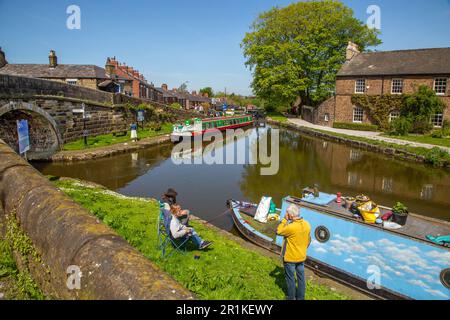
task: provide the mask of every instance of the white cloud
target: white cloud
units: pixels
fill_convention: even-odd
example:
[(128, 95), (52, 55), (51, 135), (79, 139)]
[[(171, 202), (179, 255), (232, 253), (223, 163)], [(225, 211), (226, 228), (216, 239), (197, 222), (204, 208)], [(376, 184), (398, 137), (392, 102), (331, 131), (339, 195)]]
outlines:
[(354, 260), (350, 258), (343, 261), (350, 264), (355, 264)]
[(426, 254), (426, 256), (435, 260), (433, 261), (437, 264), (445, 266), (449, 266), (450, 264), (450, 252), (445, 252), (431, 251)]
[(315, 252), (320, 253), (328, 253), (328, 252), (325, 248), (321, 247), (316, 248), (315, 249), (314, 248)]
[(449, 299), (449, 296), (445, 294), (438, 290), (429, 289), (425, 289), (425, 291), (437, 297), (440, 297), (445, 299)]
[(420, 280), (416, 280), (412, 279), (414, 280), (408, 280), (407, 282), (413, 285), (418, 286), (419, 286), (425, 289), (429, 289), (430, 288), (427, 284)]
[(413, 275), (417, 275), (417, 272), (409, 266), (407, 265), (400, 265), (396, 267), (396, 268), (405, 272)]
[(368, 241), (370, 242), (366, 242), (363, 244), (366, 248), (370, 248), (372, 249), (376, 248), (376, 244), (374, 242)]

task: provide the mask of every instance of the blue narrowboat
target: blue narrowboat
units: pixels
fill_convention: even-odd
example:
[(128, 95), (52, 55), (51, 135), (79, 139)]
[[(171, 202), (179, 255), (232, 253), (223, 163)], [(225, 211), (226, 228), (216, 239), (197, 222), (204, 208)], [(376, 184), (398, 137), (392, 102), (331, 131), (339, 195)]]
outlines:
[[(447, 242), (437, 243), (426, 235), (443, 236), (450, 235), (450, 223), (409, 213), (407, 222), (403, 227), (393, 230), (377, 224), (368, 223), (361, 219), (357, 219), (352, 212), (336, 201), (336, 195), (320, 193), (318, 197), (310, 195), (303, 198), (285, 197), (281, 209), (277, 209), (281, 220), (284, 216), (288, 207), (292, 205), (299, 207), (301, 217), (311, 224), (311, 242), (308, 252), (307, 266), (317, 272), (365, 292), (374, 297), (384, 299), (445, 300), (450, 299), (450, 250)], [(258, 245), (279, 254), (283, 245), (283, 238), (276, 235), (276, 227), (280, 221), (261, 223), (254, 219), (258, 205), (231, 200), (229, 204), (234, 222), (237, 228), (244, 237)], [(383, 214), (390, 208), (381, 207)]]

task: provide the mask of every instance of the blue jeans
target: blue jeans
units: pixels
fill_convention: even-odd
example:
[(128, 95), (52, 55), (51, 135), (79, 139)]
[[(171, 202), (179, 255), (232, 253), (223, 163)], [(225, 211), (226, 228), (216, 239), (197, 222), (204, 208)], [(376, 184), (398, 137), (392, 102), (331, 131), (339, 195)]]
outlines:
[[(284, 265), (286, 282), (288, 291), (287, 292), (287, 300), (305, 300), (306, 283), (304, 271), (304, 263), (291, 263), (285, 262)], [(295, 273), (297, 276), (298, 287), (296, 289)]]
[(188, 239), (192, 239), (192, 240), (197, 247), (199, 248), (203, 242), (202, 238), (197, 234), (195, 230), (194, 229), (191, 235), (186, 235), (180, 239), (183, 241), (184, 241)]

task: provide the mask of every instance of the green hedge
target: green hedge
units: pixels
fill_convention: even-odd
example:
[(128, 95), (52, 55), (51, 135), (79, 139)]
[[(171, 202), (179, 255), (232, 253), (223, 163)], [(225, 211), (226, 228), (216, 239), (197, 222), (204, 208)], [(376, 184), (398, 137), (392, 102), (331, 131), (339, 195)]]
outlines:
[(378, 131), (378, 126), (370, 124), (352, 123), (342, 123), (336, 122), (333, 124), (333, 128), (344, 129), (354, 130), (365, 131)]

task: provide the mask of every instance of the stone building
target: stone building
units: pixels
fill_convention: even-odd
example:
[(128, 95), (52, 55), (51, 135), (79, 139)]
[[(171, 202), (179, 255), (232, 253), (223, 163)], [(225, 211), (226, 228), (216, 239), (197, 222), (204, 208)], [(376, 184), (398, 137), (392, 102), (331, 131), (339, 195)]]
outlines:
[(50, 51), (48, 64), (11, 64), (6, 61), (4, 52), (0, 50), (0, 74), (31, 77), (67, 83), (72, 85), (76, 85), (93, 89), (111, 92), (122, 92), (127, 79), (122, 79), (110, 76), (103, 68), (93, 65), (63, 64), (58, 64), (58, 58), (54, 50)]
[[(415, 92), (419, 86), (424, 85), (434, 90), (447, 106), (443, 114), (438, 114), (432, 117), (431, 122), (437, 127), (442, 125), (444, 119), (450, 119), (450, 48), (421, 49), (378, 52), (360, 53), (357, 46), (350, 42), (346, 54), (347, 60), (338, 73), (336, 80), (336, 92), (334, 97), (324, 103), (315, 110), (308, 120), (323, 125), (331, 126), (333, 122), (356, 123), (374, 123), (368, 110), (352, 103), (352, 95), (392, 95), (411, 94)], [(400, 115), (398, 110), (393, 110), (389, 116), (389, 122)]]

